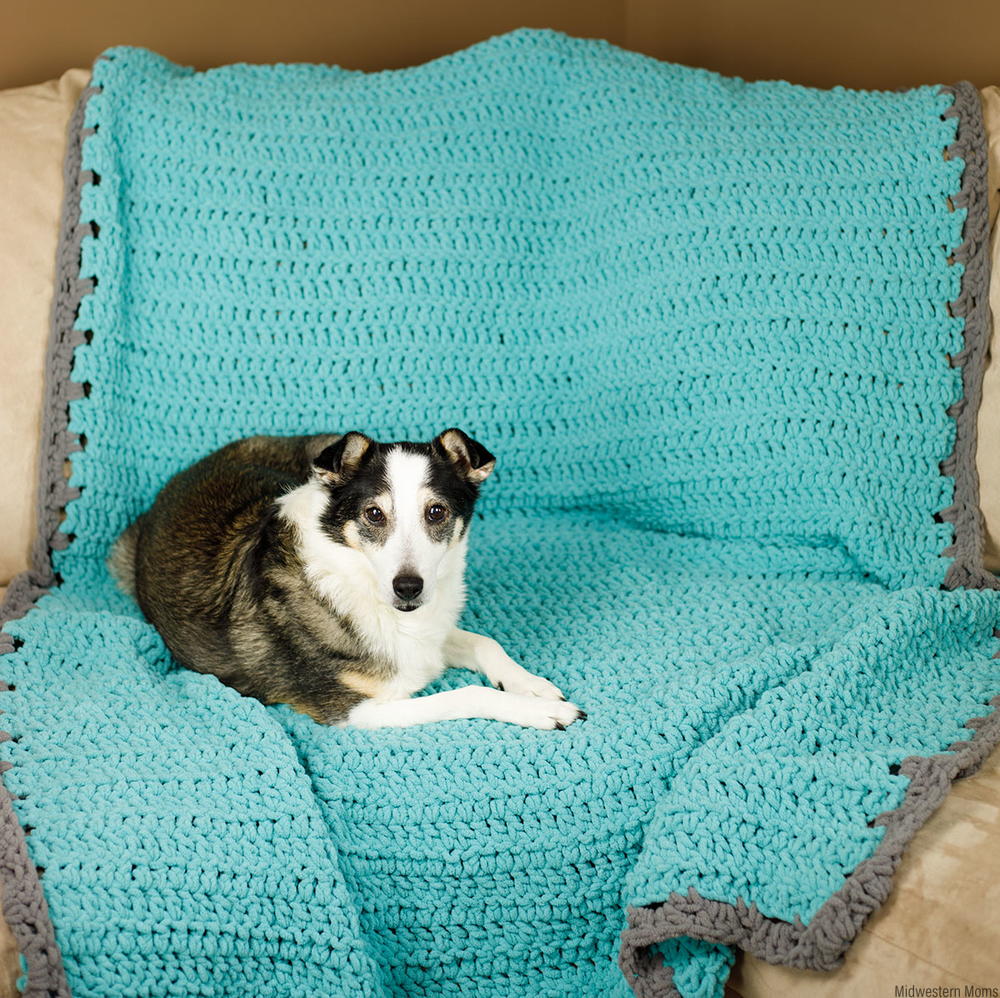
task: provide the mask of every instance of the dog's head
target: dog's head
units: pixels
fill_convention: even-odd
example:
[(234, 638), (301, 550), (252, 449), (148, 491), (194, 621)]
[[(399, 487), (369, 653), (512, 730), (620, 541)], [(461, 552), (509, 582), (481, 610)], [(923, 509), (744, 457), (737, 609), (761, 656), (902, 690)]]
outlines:
[(484, 447), (456, 428), (444, 431), (430, 443), (379, 443), (358, 432), (349, 432), (314, 458), (314, 473), (328, 496), (320, 521), (322, 531), (331, 541), (352, 548), (366, 558), (375, 577), (380, 599), (401, 611), (412, 611), (431, 600), (441, 574), (447, 570), (446, 556), (464, 540), (481, 484), (494, 469), (495, 459)]

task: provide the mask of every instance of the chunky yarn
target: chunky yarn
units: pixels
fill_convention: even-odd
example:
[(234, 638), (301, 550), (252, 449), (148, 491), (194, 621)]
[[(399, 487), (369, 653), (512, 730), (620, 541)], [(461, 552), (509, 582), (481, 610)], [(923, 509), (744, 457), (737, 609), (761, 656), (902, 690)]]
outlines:
[[(42, 884), (66, 973), (51, 989), (83, 996), (623, 995), (720, 996), (735, 944), (800, 966), (831, 967), (887, 890), (895, 860), (930, 803), (998, 737), (966, 728), (998, 691), (996, 593), (950, 586), (988, 581), (978, 568), (969, 353), (980, 349), (973, 228), (986, 196), (976, 178), (975, 112), (960, 89), (870, 93), (738, 81), (547, 32), (520, 31), (413, 69), (369, 75), (320, 66), (233, 66), (198, 74), (141, 49), (113, 49), (98, 61), (75, 148), (83, 163), (70, 190), (62, 300), (50, 408), (53, 441), (69, 404), (73, 491), (52, 557), (58, 584), (7, 631), (15, 640), (1, 664), (8, 785)], [(225, 441), (250, 434), (364, 430), (382, 439), (424, 439), (452, 424), (465, 427), (500, 457), (473, 530), (466, 626), (496, 637), (528, 668), (554, 680), (590, 717), (560, 733), (468, 720), (386, 732), (326, 729), (284, 707), (269, 708), (173, 664), (160, 639), (104, 569), (109, 543), (174, 472)], [(54, 484), (65, 450), (47, 441)], [(435, 689), (479, 681), (453, 670)]]

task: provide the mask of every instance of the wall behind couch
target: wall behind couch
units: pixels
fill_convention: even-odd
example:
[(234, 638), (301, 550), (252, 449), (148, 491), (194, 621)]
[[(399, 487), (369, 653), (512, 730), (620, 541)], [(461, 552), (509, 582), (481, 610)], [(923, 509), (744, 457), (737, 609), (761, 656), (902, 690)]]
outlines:
[(0, 89), (34, 83), (57, 76), (69, 66), (87, 66), (102, 49), (118, 43), (151, 46), (176, 61), (202, 68), (234, 61), (318, 61), (367, 70), (413, 65), (518, 26), (551, 27), (579, 36), (599, 37), (652, 55), (752, 79), (781, 77), (805, 84), (892, 88), (924, 82), (951, 82), (965, 77), (979, 86), (1000, 82), (1000, 2), (993, 0), (815, 0), (479, 0), (281, 0), (89, 0), (84, 4), (65, 0), (0, 1)]

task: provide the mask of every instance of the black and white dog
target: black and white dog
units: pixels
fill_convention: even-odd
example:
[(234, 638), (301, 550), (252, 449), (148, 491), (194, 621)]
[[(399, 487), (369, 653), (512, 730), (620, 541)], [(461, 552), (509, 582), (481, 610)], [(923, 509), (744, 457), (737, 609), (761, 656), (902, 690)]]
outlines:
[[(266, 703), (286, 703), (324, 723), (363, 727), (404, 726), (447, 719), (487, 718), (544, 729), (563, 728), (584, 715), (553, 684), (516, 664), (495, 640), (456, 628), (464, 602), (464, 574), (469, 528), (480, 485), (494, 469), (494, 457), (459, 429), (448, 429), (430, 443), (377, 443), (361, 433), (304, 437), (253, 437), (225, 446), (171, 479), (151, 506), (115, 542), (108, 564), (124, 590), (132, 594), (180, 663), (199, 672), (212, 673), (231, 686)], [(476, 685), (411, 699), (449, 666), (469, 667), (485, 675), (494, 687)]]

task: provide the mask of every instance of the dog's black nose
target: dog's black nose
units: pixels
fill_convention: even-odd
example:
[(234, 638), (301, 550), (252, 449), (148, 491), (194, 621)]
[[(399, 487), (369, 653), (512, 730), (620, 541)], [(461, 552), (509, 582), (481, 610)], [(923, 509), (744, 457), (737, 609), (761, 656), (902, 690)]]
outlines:
[(411, 600), (417, 597), (421, 593), (423, 586), (423, 581), (419, 576), (411, 575), (397, 575), (393, 581), (393, 589), (397, 596), (405, 600)]

